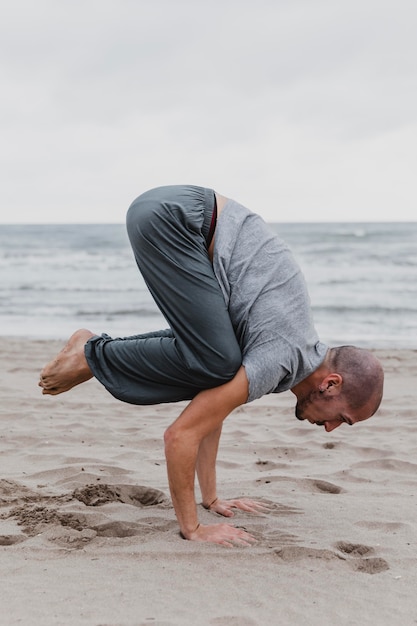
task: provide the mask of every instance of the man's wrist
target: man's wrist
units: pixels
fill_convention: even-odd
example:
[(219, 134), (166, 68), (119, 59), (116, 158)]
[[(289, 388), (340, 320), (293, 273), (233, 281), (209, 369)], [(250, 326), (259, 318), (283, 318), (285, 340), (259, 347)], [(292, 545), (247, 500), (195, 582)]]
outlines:
[(185, 540), (188, 540), (192, 538), (193, 534), (197, 532), (200, 526), (200, 523), (198, 523), (194, 530), (190, 532), (180, 530), (180, 537)]
[(218, 498), (217, 496), (208, 504), (203, 501), (202, 503), (203, 507), (207, 510), (210, 510), (213, 505), (217, 502)]

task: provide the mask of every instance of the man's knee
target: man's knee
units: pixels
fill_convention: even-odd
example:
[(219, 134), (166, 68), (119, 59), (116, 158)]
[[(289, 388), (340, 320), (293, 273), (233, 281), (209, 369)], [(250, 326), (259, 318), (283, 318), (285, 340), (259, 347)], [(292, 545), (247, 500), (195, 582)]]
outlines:
[(228, 345), (223, 347), (219, 350), (214, 350), (203, 358), (200, 357), (198, 366), (196, 368), (198, 372), (211, 379), (217, 384), (227, 382), (233, 378), (239, 369), (242, 363), (242, 357), (240, 349), (237, 343), (232, 342)]
[(237, 343), (229, 347), (225, 355), (223, 355), (222, 362), (222, 370), (224, 375), (229, 379), (233, 378), (239, 369), (242, 363), (242, 357), (240, 349)]
[(126, 221), (127, 232), (132, 243), (139, 237), (143, 236), (149, 238), (154, 230), (158, 228), (156, 222), (157, 213), (160, 208), (161, 204), (158, 198), (157, 190), (151, 190), (141, 195), (132, 202), (127, 212)]

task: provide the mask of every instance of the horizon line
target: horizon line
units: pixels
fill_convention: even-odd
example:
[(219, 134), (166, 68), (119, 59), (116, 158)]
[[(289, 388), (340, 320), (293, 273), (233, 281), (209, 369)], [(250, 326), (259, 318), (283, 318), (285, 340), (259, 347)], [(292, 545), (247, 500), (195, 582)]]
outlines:
[[(386, 219), (372, 220), (368, 219), (360, 220), (351, 220), (347, 219), (341, 220), (326, 220), (322, 219), (318, 220), (273, 220), (262, 218), (266, 223), (273, 224), (412, 224), (417, 223), (417, 219)], [(101, 222), (97, 221), (85, 222), (51, 222), (47, 221), (31, 222), (18, 222), (0, 221), (0, 226), (81, 226), (108, 225), (125, 226), (125, 221), (111, 221)]]

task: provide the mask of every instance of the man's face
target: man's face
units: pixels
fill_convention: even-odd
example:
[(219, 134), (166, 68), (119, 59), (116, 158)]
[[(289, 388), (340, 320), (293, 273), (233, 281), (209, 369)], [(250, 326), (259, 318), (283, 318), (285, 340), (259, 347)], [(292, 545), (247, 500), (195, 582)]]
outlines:
[(298, 399), (295, 411), (296, 417), (300, 420), (307, 420), (312, 424), (324, 427), (327, 432), (330, 432), (339, 426), (344, 423), (351, 425), (368, 418), (372, 414), (367, 407), (357, 410), (353, 410), (349, 408), (345, 400), (339, 396), (329, 398), (324, 395), (318, 389), (312, 391), (304, 397)]

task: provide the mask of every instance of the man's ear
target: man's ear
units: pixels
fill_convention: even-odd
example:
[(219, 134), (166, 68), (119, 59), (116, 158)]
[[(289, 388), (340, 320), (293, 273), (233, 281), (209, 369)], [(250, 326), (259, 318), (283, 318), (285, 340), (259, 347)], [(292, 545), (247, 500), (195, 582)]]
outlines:
[(329, 393), (336, 394), (340, 393), (343, 383), (343, 379), (341, 375), (337, 373), (330, 373), (320, 382), (319, 389), (320, 393), (324, 393), (328, 394)]

